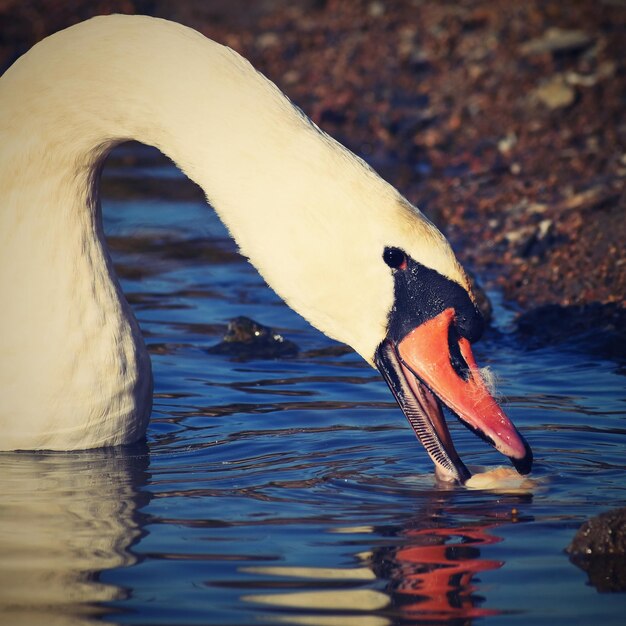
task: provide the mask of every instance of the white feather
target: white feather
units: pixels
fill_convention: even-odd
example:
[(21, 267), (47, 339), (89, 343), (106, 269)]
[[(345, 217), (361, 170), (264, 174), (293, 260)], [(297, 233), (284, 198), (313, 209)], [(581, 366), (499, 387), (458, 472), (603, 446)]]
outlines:
[(488, 366), (483, 367), (479, 368), (479, 372), (482, 379), (485, 385), (490, 393), (494, 398), (498, 398), (498, 393), (497, 388), (498, 380), (497, 373)]

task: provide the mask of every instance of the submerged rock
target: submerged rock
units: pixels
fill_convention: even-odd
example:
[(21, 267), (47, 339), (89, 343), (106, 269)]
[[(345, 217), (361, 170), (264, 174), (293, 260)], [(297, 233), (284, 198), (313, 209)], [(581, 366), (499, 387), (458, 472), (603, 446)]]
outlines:
[(626, 506), (599, 515), (589, 520), (582, 525), (566, 550), (569, 555), (570, 560), (588, 574), (590, 583), (600, 592), (607, 592), (626, 591)]
[(215, 354), (228, 355), (242, 360), (253, 359), (271, 359), (291, 357), (298, 355), (299, 349), (295, 343), (286, 339), (272, 329), (244, 316), (239, 316), (229, 322), (227, 331), (222, 341), (218, 344), (207, 349), (208, 353)]

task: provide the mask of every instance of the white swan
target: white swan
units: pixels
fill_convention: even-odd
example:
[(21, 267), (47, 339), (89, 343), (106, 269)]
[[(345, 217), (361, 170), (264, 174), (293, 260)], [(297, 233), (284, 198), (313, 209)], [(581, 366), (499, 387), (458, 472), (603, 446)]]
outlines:
[(318, 129), (271, 83), (234, 52), (176, 23), (146, 17), (110, 16), (93, 19), (46, 38), (15, 63), (0, 80), (0, 356), (0, 449), (78, 449), (129, 443), (144, 436), (151, 409), (152, 384), (150, 363), (137, 323), (119, 288), (104, 241), (98, 197), (99, 169), (109, 150), (130, 138), (159, 148), (202, 188), (246, 256), (287, 303), (327, 335), (348, 344), (382, 372), (442, 477), (464, 481), (469, 474), (454, 451), (439, 405), (431, 391), (526, 473), (530, 468), (530, 449), (487, 392), (473, 361), (469, 344), (480, 332), (481, 322), (465, 275), (444, 238), (427, 219), (353, 154)]

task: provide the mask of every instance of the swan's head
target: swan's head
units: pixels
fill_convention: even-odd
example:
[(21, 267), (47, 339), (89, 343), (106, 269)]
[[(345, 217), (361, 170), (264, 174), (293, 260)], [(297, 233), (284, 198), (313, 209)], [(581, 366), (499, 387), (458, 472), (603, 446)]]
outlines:
[[(441, 407), (446, 406), (470, 429), (510, 459), (521, 474), (529, 473), (532, 463), (532, 453), (527, 443), (493, 398), (474, 360), (470, 344), (479, 339), (483, 331), (483, 320), (465, 280), (457, 281), (419, 262), (402, 248), (387, 245), (382, 256), (393, 277), (393, 304), (390, 310), (385, 335), (375, 352), (374, 362), (386, 381), (420, 441), (434, 462), (437, 476), (443, 480), (464, 483), (471, 475), (455, 450)], [(461, 272), (457, 278), (465, 279)]]
[(474, 360), (471, 345), (481, 337), (484, 323), (474, 299), (468, 279), (444, 237), (419, 211), (404, 201), (399, 200), (386, 219), (380, 221), (375, 245), (370, 248), (381, 286), (370, 283), (369, 288), (374, 295), (370, 302), (370, 311), (363, 310), (362, 314), (374, 329), (383, 322), (376, 332), (370, 334), (367, 358), (379, 369), (416, 434), (434, 463), (439, 479), (464, 483), (471, 475), (455, 450), (441, 408), (445, 406), (473, 431), (509, 458), (520, 473), (529, 473), (532, 463), (532, 453), (529, 446), (493, 398)]

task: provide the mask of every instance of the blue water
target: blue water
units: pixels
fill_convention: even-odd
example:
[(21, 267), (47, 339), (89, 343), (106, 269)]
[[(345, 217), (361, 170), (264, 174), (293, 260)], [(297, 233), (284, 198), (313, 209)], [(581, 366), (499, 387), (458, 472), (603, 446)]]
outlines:
[[(104, 198), (104, 216), (122, 283), (145, 332), (155, 374), (155, 406), (146, 444), (124, 449), (67, 454), (0, 454), (0, 622), (8, 624), (303, 624), (328, 625), (487, 624), (623, 624), (626, 594), (599, 593), (563, 551), (584, 519), (626, 503), (626, 393), (623, 368), (572, 344), (529, 350), (512, 334), (512, 314), (494, 292), (495, 325), (475, 350), (478, 362), (492, 367), (508, 413), (530, 442), (536, 457), (532, 485), (520, 494), (437, 487), (431, 464), (378, 374), (354, 354), (323, 354), (333, 343), (284, 305), (242, 257), (213, 213), (197, 200), (161, 200), (150, 194), (138, 199)], [(230, 317), (246, 315), (274, 328), (299, 345), (304, 356), (280, 360), (237, 361), (205, 351), (220, 340)], [(501, 464), (504, 460), (468, 431), (452, 423), (453, 437), (465, 462), (474, 469)], [(179, 182), (174, 168), (143, 166), (124, 174)]]

